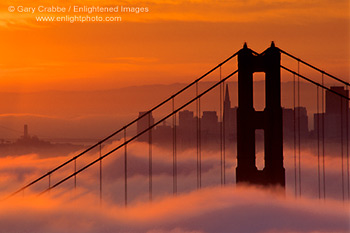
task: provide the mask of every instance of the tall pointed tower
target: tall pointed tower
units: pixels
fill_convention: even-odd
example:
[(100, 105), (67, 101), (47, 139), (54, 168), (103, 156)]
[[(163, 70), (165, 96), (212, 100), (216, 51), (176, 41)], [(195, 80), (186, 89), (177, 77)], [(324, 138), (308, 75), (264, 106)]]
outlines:
[[(228, 84), (226, 84), (226, 88), (224, 100), (223, 116), (224, 132), (224, 140), (227, 140), (232, 146), (236, 138), (237, 128), (236, 123), (237, 116), (236, 112), (237, 108), (233, 108), (231, 107), (231, 103)], [(228, 143), (228, 148), (230, 148), (229, 144)]]
[(224, 114), (226, 109), (226, 113), (231, 107), (231, 104), (230, 97), (229, 93), (228, 84), (226, 84), (226, 88), (224, 102)]

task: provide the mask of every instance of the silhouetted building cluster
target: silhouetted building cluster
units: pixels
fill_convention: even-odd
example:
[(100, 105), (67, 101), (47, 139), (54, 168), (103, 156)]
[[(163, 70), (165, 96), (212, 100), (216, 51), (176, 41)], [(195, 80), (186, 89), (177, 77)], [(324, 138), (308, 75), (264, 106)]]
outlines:
[(24, 129), (23, 136), (20, 137), (14, 144), (20, 147), (20, 146), (40, 147), (48, 147), (52, 144), (48, 141), (40, 140), (37, 136), (33, 136), (29, 135), (28, 129), (28, 125), (24, 125)]
[[(176, 133), (172, 125), (169, 125), (165, 122), (153, 128), (151, 134), (147, 131), (138, 137), (138, 141), (146, 142), (150, 142), (164, 146), (170, 146), (173, 142), (173, 138), (176, 134), (176, 143), (179, 149), (184, 149), (196, 146), (198, 134), (197, 132), (201, 132), (200, 137), (201, 142), (204, 147), (214, 146), (219, 143), (220, 137), (220, 125), (216, 111), (204, 111), (201, 118), (199, 120), (196, 115), (195, 117), (193, 112), (188, 110), (184, 110), (179, 112), (179, 120), (176, 126)], [(151, 114), (145, 116), (138, 121), (137, 126), (137, 133), (140, 133), (144, 131), (150, 126), (149, 122), (154, 122), (154, 118)], [(200, 129), (201, 130), (197, 131), (198, 127), (198, 120), (201, 121), (200, 125)], [(140, 116), (144, 114), (144, 112), (140, 112)]]
[(292, 108), (283, 108), (283, 134), (284, 140), (288, 142), (289, 141), (294, 140), (294, 136), (300, 131), (300, 138), (301, 140), (305, 140), (309, 138), (309, 125), (308, 120), (307, 109), (304, 107), (296, 107), (294, 111)]
[[(339, 140), (342, 135), (346, 135), (346, 127), (349, 123), (350, 117), (350, 113), (348, 101), (336, 94), (332, 92), (327, 90), (326, 93), (325, 113), (318, 113), (314, 114), (314, 130), (312, 133), (312, 137), (323, 137), (323, 133), (325, 138), (332, 140)], [(334, 86), (329, 89), (344, 96), (349, 98), (349, 91), (344, 89), (344, 87), (340, 86)], [(349, 117), (347, 122), (346, 117)]]
[[(339, 141), (342, 135), (345, 139), (347, 123), (350, 127), (350, 111), (348, 101), (340, 96), (332, 92), (333, 91), (349, 98), (349, 91), (344, 89), (344, 87), (334, 86), (329, 89), (332, 91), (326, 90), (325, 103), (325, 112), (322, 112), (322, 102), (319, 103), (319, 113), (315, 113), (313, 116), (313, 130), (309, 130), (309, 123), (307, 111), (305, 107), (296, 107), (295, 110), (284, 108), (283, 111), (283, 120), (284, 140), (287, 141), (293, 140), (296, 134), (298, 138), (298, 133), (300, 130), (300, 140), (304, 141), (310, 139), (322, 138), (324, 132), (324, 138), (328, 140)], [(348, 116), (348, 122), (346, 119)]]
[[(223, 116), (224, 127), (221, 128), (222, 123), (219, 119), (218, 115), (216, 111), (203, 111), (199, 120), (197, 116), (196, 117), (193, 111), (185, 110), (179, 112), (178, 117), (178, 123), (176, 126), (176, 132), (174, 132), (173, 126), (169, 125), (165, 122), (161, 125), (155, 127), (152, 131), (151, 138), (149, 132), (147, 132), (138, 137), (138, 141), (147, 142), (152, 141), (152, 143), (160, 144), (166, 146), (173, 144), (173, 136), (176, 135), (176, 142), (179, 149), (184, 149), (194, 147), (196, 147), (198, 138), (200, 137), (201, 145), (204, 148), (212, 148), (220, 145), (221, 135), (226, 135), (222, 137), (229, 141), (233, 141), (236, 136), (236, 108), (231, 108), (231, 104), (229, 96), (228, 87), (226, 87)], [(152, 113), (151, 114), (147, 114), (137, 122), (137, 134), (142, 132), (155, 122)], [(147, 112), (139, 112), (139, 116), (143, 115)], [(221, 129), (226, 128), (225, 132)]]
[[(179, 149), (183, 149), (196, 147), (198, 134), (197, 129), (200, 134), (201, 146), (204, 148), (217, 148), (220, 144), (221, 134), (226, 143), (235, 143), (237, 139), (237, 107), (232, 107), (229, 92), (228, 85), (226, 85), (225, 97), (223, 107), (223, 119), (221, 123), (217, 111), (203, 111), (200, 120), (196, 117), (193, 111), (185, 110), (179, 112), (178, 117), (178, 123), (176, 126), (176, 142)], [(325, 138), (335, 139), (339, 139), (342, 125), (344, 130), (343, 135), (345, 135), (346, 121), (346, 108), (349, 108), (346, 100), (341, 101), (341, 97), (329, 91), (326, 90), (325, 113), (314, 114), (314, 130), (310, 131), (309, 126), (309, 120), (306, 107), (285, 108), (282, 109), (283, 119), (283, 138), (285, 143), (291, 143), (294, 139), (294, 137), (298, 137), (300, 132), (300, 140), (305, 141), (316, 138), (319, 130), (322, 137), (322, 120), (324, 116), (325, 134)], [(172, 146), (174, 131), (172, 126), (165, 122), (152, 129), (152, 142), (158, 144), (166, 146)], [(146, 129), (155, 122), (153, 114), (145, 116), (138, 121), (137, 126), (137, 132), (139, 133)], [(342, 87), (331, 87), (332, 90), (345, 96), (349, 96), (349, 92)], [(140, 141), (149, 142), (149, 133), (147, 131), (137, 139)], [(256, 134), (256, 140), (264, 140), (263, 131)], [(145, 114), (145, 112), (140, 112), (139, 116)], [(348, 116), (350, 117), (350, 110), (348, 110)], [(350, 118), (348, 124), (350, 125)]]
[[(173, 126), (169, 125), (165, 122), (161, 125), (157, 126), (153, 129), (151, 136), (148, 131), (138, 137), (138, 140), (144, 142), (149, 142), (150, 140), (154, 143), (168, 146), (172, 144), (174, 135), (176, 135), (176, 142), (179, 149), (184, 149), (194, 147), (196, 147), (198, 138), (200, 137), (202, 147), (207, 148), (211, 148), (220, 145), (221, 136), (222, 134), (226, 141), (234, 141), (236, 137), (236, 108), (231, 108), (231, 100), (230, 102), (228, 87), (226, 87), (223, 115), (223, 124), (220, 120), (216, 111), (203, 111), (199, 120), (197, 116), (196, 117), (193, 111), (185, 110), (179, 112), (178, 117), (178, 123), (176, 126), (176, 131), (174, 132)], [(137, 122), (137, 133), (140, 133), (144, 131), (155, 122), (152, 113), (151, 114), (147, 114)], [(143, 115), (147, 112), (140, 112), (139, 116)], [(222, 131), (224, 127), (226, 130)], [(221, 128), (222, 123), (223, 127)]]

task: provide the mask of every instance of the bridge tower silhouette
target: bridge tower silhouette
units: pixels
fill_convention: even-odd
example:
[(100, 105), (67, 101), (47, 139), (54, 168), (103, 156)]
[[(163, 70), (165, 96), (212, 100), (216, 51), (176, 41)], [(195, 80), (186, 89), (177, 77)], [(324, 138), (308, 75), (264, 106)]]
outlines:
[[(326, 99), (324, 93), (331, 93), (338, 97), (339, 115), (338, 119), (347, 119), (340, 121), (338, 126), (340, 143), (339, 150), (341, 165), (339, 174), (342, 200), (350, 200), (350, 157), (349, 140), (350, 136), (349, 123), (350, 119), (348, 106), (350, 99), (347, 93), (350, 83), (338, 78), (275, 46), (273, 42), (263, 53), (257, 53), (245, 44), (242, 48), (207, 72), (136, 118), (99, 141), (36, 178), (9, 195), (6, 199), (25, 191), (29, 190), (40, 195), (47, 193), (59, 186), (65, 184), (67, 188), (71, 180), (73, 188), (77, 188), (78, 175), (94, 166), (99, 168), (99, 195), (101, 204), (104, 191), (103, 186), (103, 171), (102, 161), (109, 157), (124, 157), (119, 163), (122, 181), (116, 181), (115, 186), (119, 182), (124, 183), (124, 189), (117, 193), (124, 196), (124, 204), (127, 208), (130, 198), (129, 179), (135, 175), (129, 167), (134, 164), (128, 148), (140, 137), (146, 136), (144, 142), (148, 143), (148, 150), (142, 153), (148, 157), (148, 184), (149, 200), (152, 201), (154, 187), (153, 176), (153, 162), (158, 157), (153, 157), (152, 142), (152, 133), (156, 132), (156, 127), (168, 120), (172, 120), (172, 128), (171, 132), (172, 144), (172, 163), (169, 167), (172, 172), (172, 187), (174, 196), (178, 193), (178, 182), (178, 166), (184, 166), (183, 161), (179, 162), (177, 156), (184, 152), (177, 150), (177, 135), (181, 135), (177, 122), (177, 117), (182, 110), (196, 109), (196, 115), (191, 122), (196, 130), (196, 138), (193, 139), (197, 154), (195, 171), (188, 176), (197, 176), (197, 190), (202, 188), (202, 154), (208, 152), (203, 150), (205, 143), (201, 136), (202, 124), (201, 117), (203, 108), (200, 104), (208, 101), (202, 97), (212, 94), (216, 95), (215, 90), (219, 92), (221, 122), (220, 126), (220, 157), (216, 158), (219, 164), (221, 173), (219, 179), (222, 186), (233, 182), (226, 182), (226, 168), (231, 169), (234, 165), (233, 161), (226, 161), (226, 150), (232, 152), (226, 142), (233, 143), (237, 139), (237, 164), (235, 176), (237, 184), (247, 183), (268, 186), (279, 186), (286, 188), (294, 186), (295, 198), (302, 195), (302, 181), (300, 139), (300, 79), (315, 87), (316, 125), (318, 129), (312, 139), (316, 143), (315, 160), (317, 167), (317, 179), (318, 197), (326, 199), (327, 193), (325, 148), (327, 140), (325, 140), (325, 120), (327, 113), (324, 108)], [(294, 180), (289, 176), (286, 183), (283, 148), (283, 124), (281, 100), (281, 71), (284, 76), (292, 75), (293, 94), (293, 117), (289, 118), (288, 124), (293, 125)], [(255, 111), (253, 101), (253, 76), (254, 72), (265, 72), (265, 109), (261, 111)], [(233, 79), (238, 72), (238, 108), (227, 115), (225, 109), (234, 110), (230, 106), (229, 96), (224, 100), (223, 95), (226, 82)], [(255, 132), (258, 128), (264, 130), (264, 156), (265, 166), (261, 171), (256, 167)], [(281, 55), (298, 63), (297, 72), (281, 64)], [(308, 73), (301, 74), (299, 68), (300, 64), (318, 73), (311, 78)], [(346, 91), (339, 92), (327, 86), (334, 82), (340, 83)], [(291, 174), (292, 168), (289, 158), (292, 152), (287, 152), (286, 157), (286, 164), (287, 174)], [(237, 129), (234, 124), (235, 120), (226, 124), (228, 118), (232, 119), (237, 112)], [(234, 58), (238, 58), (238, 69), (231, 65)], [(237, 138), (231, 137), (234, 132), (233, 128), (237, 130)], [(139, 123), (143, 125), (142, 129), (136, 130)], [(220, 78), (212, 83), (213, 76)], [(158, 120), (152, 119), (157, 114)], [(341, 108), (345, 102), (347, 107)]]
[[(283, 166), (283, 128), (281, 100), (281, 86), (280, 63), (281, 57), (280, 50), (276, 47), (272, 41), (271, 47), (267, 49), (261, 54), (257, 54), (247, 47), (246, 42), (243, 48), (238, 53), (238, 98), (237, 121), (237, 157), (236, 180), (237, 184), (242, 183), (249, 183), (261, 185), (279, 185), (285, 188), (285, 170)], [(265, 72), (265, 109), (262, 111), (255, 111), (253, 103), (253, 76), (254, 72)], [(265, 166), (263, 170), (258, 170), (256, 166), (255, 141), (255, 129), (260, 129), (264, 130), (264, 154)]]

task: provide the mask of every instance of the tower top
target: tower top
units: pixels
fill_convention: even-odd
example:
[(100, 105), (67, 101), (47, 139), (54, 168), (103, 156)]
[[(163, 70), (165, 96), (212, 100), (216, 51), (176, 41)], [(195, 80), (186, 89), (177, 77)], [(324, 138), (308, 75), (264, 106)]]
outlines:
[(271, 47), (274, 48), (275, 48), (275, 44), (273, 40), (271, 43)]
[(243, 48), (245, 49), (249, 48), (247, 46), (247, 43), (245, 41)]

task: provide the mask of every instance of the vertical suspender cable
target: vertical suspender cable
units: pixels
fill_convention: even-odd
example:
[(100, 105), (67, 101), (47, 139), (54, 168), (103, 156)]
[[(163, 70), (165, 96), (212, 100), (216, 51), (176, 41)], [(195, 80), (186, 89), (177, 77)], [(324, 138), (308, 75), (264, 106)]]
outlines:
[(299, 169), (299, 195), (301, 198), (301, 154), (300, 143), (301, 145), (300, 136), (300, 122), (301, 118), (300, 111), (301, 110), (300, 105), (300, 75), (299, 77), (300, 71), (300, 63), (298, 59), (298, 155), (299, 165), (298, 163)]
[[(152, 129), (149, 129), (148, 133), (149, 137), (149, 201), (153, 202), (152, 201)], [(149, 127), (151, 127), (151, 113), (152, 115), (151, 111), (148, 115), (149, 119)], [(152, 124), (153, 126), (153, 123)]]
[(345, 193), (344, 184), (345, 186), (344, 177), (344, 162), (343, 145), (343, 99), (344, 98), (340, 97), (340, 129), (341, 151), (341, 168), (342, 186), (342, 195), (343, 203), (345, 200)]
[(76, 158), (74, 160), (74, 174), (75, 172), (74, 179), (74, 187), (76, 190), (77, 185), (77, 181), (76, 176), (77, 167)]
[(317, 86), (316, 85), (317, 89), (317, 122), (317, 155), (318, 173), (318, 192), (319, 200), (321, 197), (321, 192), (320, 175), (320, 147), (319, 143), (320, 137), (320, 127), (319, 120), (320, 116), (319, 111), (319, 87)]
[[(201, 187), (201, 120), (200, 116), (201, 110), (200, 102), (200, 98), (197, 98), (197, 137), (197, 188), (200, 189)], [(198, 97), (198, 82), (196, 82), (196, 97)]]
[(293, 74), (293, 133), (294, 131), (293, 135), (294, 141), (293, 139), (294, 145), (294, 180), (295, 196), (297, 199), (297, 176), (296, 155), (296, 111), (295, 91), (295, 74)]
[[(99, 189), (100, 193), (100, 205), (102, 205), (102, 159), (101, 159), (100, 160), (100, 165), (99, 163), (100, 167), (100, 175), (99, 173), (100, 177), (99, 177), (100, 179), (100, 191)], [(99, 157), (101, 158), (102, 155), (102, 151), (101, 144), (99, 144)]]
[[(226, 185), (226, 157), (225, 148), (226, 150), (225, 141), (226, 140), (225, 133), (226, 133), (225, 129), (226, 125), (225, 121), (226, 121), (225, 117), (225, 113), (223, 111), (222, 122), (222, 133), (223, 141), (222, 139), (223, 145), (223, 152), (224, 168), (224, 185)], [(223, 94), (225, 90), (225, 82), (223, 82)]]
[(48, 185), (49, 191), (50, 193), (51, 185), (51, 172), (48, 176)]
[[(199, 116), (199, 127), (198, 125), (199, 131), (199, 188), (201, 188), (202, 184), (202, 163), (201, 159), (202, 161), (201, 155), (202, 157), (201, 150), (201, 131), (202, 133), (201, 128), (201, 119)], [(199, 97), (198, 102), (199, 115), (200, 117), (201, 109), (201, 101)]]
[[(348, 200), (350, 200), (350, 183), (349, 178), (350, 180), (349, 171), (349, 123), (348, 125), (349, 117), (349, 113), (348, 115), (349, 107), (349, 102), (348, 100), (344, 100), (346, 101), (346, 134), (346, 144), (347, 168), (347, 188)], [(348, 94), (348, 86), (346, 86), (346, 91)]]
[[(196, 122), (196, 138), (197, 160), (197, 189), (201, 188), (200, 187), (199, 183), (199, 133), (199, 120), (200, 116), (199, 111), (199, 99), (197, 98), (196, 102), (196, 113), (197, 117)], [(196, 98), (197, 96), (198, 98), (198, 82), (196, 82)]]
[[(325, 121), (324, 96), (324, 89), (322, 89), (322, 148), (322, 152), (323, 176), (323, 193), (324, 201), (326, 198), (326, 188), (325, 171)], [(322, 86), (324, 86), (324, 76), (322, 72)]]
[[(128, 203), (127, 195), (128, 191), (127, 180), (128, 175), (127, 177), (127, 144), (125, 144), (124, 149), (124, 204), (126, 208), (127, 206), (127, 201)], [(124, 128), (124, 143), (126, 143), (126, 128)]]
[[(222, 95), (223, 91), (223, 86), (221, 82), (220, 87), (220, 98), (219, 102), (220, 114), (220, 119), (219, 121), (221, 122), (220, 127), (220, 154), (221, 178), (221, 185), (225, 184), (224, 183), (224, 177), (223, 152), (223, 116), (223, 99)], [(221, 65), (220, 67), (220, 71), (219, 80), (221, 81)]]
[(174, 114), (175, 118), (174, 116), (175, 126), (174, 130), (175, 136), (174, 134), (175, 138), (175, 194), (177, 194), (177, 131), (176, 122), (177, 120), (176, 113)]
[(176, 195), (177, 193), (177, 158), (176, 143), (177, 145), (176, 138), (176, 120), (175, 105), (175, 101), (173, 97), (172, 100), (172, 112), (174, 113), (173, 116), (173, 195)]

